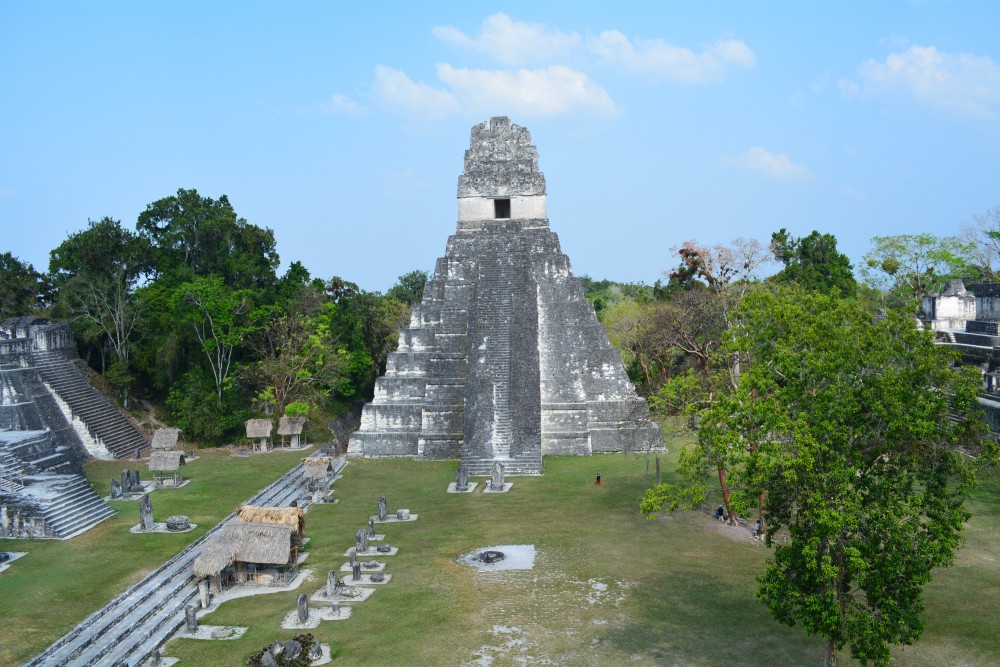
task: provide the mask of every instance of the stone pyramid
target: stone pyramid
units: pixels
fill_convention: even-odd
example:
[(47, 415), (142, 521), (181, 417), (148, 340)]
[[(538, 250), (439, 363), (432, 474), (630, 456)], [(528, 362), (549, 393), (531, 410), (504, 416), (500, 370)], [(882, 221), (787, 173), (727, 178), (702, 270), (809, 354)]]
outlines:
[(413, 310), (409, 327), (401, 332), (398, 349), (389, 355), (386, 374), (376, 381), (374, 401), (364, 406), (360, 427), (349, 440), (348, 456), (444, 459), (459, 457), (470, 474), (486, 474), (495, 461), (503, 464), (507, 474), (540, 474), (543, 454), (583, 455), (661, 445), (658, 427), (649, 421), (646, 403), (636, 392), (572, 270), (547, 219), (545, 178), (538, 168), (538, 155), (527, 130), (512, 123), (504, 116), (474, 126), (458, 186), (458, 226), (424, 291), (422, 303)]

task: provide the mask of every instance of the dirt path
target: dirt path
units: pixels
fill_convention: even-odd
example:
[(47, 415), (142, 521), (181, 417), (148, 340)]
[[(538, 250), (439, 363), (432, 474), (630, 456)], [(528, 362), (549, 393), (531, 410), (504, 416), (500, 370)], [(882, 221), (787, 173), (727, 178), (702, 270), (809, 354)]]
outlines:
[(154, 407), (151, 402), (145, 399), (138, 399), (137, 402), (141, 407), (143, 413), (141, 420), (144, 423), (152, 424), (153, 430), (167, 427), (167, 425), (157, 419)]

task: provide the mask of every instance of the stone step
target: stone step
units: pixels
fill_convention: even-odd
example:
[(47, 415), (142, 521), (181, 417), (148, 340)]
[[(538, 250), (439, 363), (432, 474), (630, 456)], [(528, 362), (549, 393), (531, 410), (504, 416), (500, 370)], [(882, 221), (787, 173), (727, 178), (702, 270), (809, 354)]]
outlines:
[[(131, 588), (86, 619), (69, 633), (29, 663), (29, 667), (41, 667), (45, 665), (67, 665), (73, 667), (98, 665), (139, 664), (163, 644), (183, 621), (184, 606), (197, 598), (197, 589), (191, 569), (194, 558), (199, 554), (203, 543), (234, 515), (230, 515), (214, 529), (194, 542)], [(301, 463), (280, 479), (248, 500), (246, 504), (263, 505), (279, 505), (302, 496), (302, 467)], [(346, 462), (337, 458), (334, 468), (339, 471)]]
[(101, 394), (89, 384), (84, 376), (71, 360), (59, 353), (38, 350), (32, 356), (36, 371), (69, 406), (71, 412), (85, 423), (92, 436), (99, 440), (116, 458), (127, 458), (148, 447), (148, 443), (132, 422), (123, 415)]
[(70, 526), (78, 526), (94, 519), (99, 520), (114, 513), (114, 510), (95, 494), (88, 496), (83, 494), (70, 498), (56, 506), (43, 510), (43, 515), (61, 538), (73, 531), (65, 530)]

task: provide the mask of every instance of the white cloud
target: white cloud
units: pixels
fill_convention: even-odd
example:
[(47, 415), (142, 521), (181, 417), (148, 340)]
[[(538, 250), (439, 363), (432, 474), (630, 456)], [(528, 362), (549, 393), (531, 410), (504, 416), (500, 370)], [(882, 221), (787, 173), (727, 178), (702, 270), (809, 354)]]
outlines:
[(853, 199), (859, 201), (867, 201), (868, 197), (864, 192), (852, 186), (844, 185), (837, 190), (842, 197)]
[(14, 190), (6, 186), (0, 185), (0, 199), (5, 198), (12, 198), (15, 194)]
[(589, 47), (602, 63), (623, 69), (628, 72), (645, 73), (661, 79), (682, 83), (696, 83), (717, 82), (724, 79), (727, 71), (732, 67), (752, 68), (755, 64), (755, 55), (745, 43), (739, 40), (718, 40), (698, 53), (687, 48), (674, 45), (659, 39), (633, 41), (618, 30), (604, 31), (590, 41)]
[(852, 80), (845, 78), (840, 78), (837, 82), (837, 87), (843, 97), (850, 99), (860, 94), (861, 88)]
[(359, 115), (361, 112), (361, 107), (349, 97), (339, 93), (334, 93), (331, 97), (328, 104), (324, 107), (327, 111), (335, 113), (344, 113), (352, 115)]
[(843, 78), (838, 84), (842, 94), (848, 98), (856, 96), (871, 97), (900, 91), (911, 96), (920, 103), (954, 115), (994, 119), (1000, 111), (1000, 66), (989, 57), (969, 54), (956, 54), (940, 51), (935, 47), (914, 45), (904, 51), (890, 54), (883, 63), (871, 59), (857, 67), (858, 82)]
[(564, 64), (568, 62), (592, 60), (631, 73), (649, 74), (656, 79), (684, 83), (720, 82), (732, 67), (752, 68), (755, 64), (755, 54), (743, 41), (735, 39), (720, 39), (703, 48), (700, 53), (659, 39), (631, 39), (618, 30), (609, 30), (585, 39), (575, 32), (567, 32), (542, 24), (517, 21), (501, 12), (485, 19), (477, 35), (471, 37), (454, 26), (437, 26), (432, 33), (441, 41), (472, 52), (483, 54), (504, 65), (515, 66), (529, 64)]
[(753, 147), (738, 155), (732, 156), (723, 156), (720, 161), (723, 165), (737, 167), (751, 171), (760, 172), (775, 180), (786, 181), (804, 180), (810, 177), (811, 173), (805, 166), (797, 164), (785, 153), (774, 154), (761, 147)]
[(578, 110), (590, 111), (602, 116), (613, 116), (618, 113), (618, 109), (606, 91), (583, 73), (560, 65), (555, 65), (542, 69), (509, 71), (460, 69), (443, 63), (437, 67), (439, 77), (453, 89), (464, 102), (483, 109), (507, 107), (516, 112), (534, 115), (556, 115)]
[(806, 97), (806, 93), (800, 89), (796, 89), (790, 97), (790, 103), (794, 108), (799, 109), (803, 109)]
[(383, 66), (376, 67), (375, 91), (378, 97), (389, 106), (432, 118), (439, 118), (453, 114), (476, 115), (499, 112), (529, 116), (548, 116), (579, 112), (586, 112), (604, 116), (615, 116), (619, 110), (606, 91), (584, 74), (564, 66), (556, 65), (541, 69), (521, 69), (514, 71), (457, 68), (447, 64), (438, 64), (437, 75), (446, 88), (436, 88), (424, 83), (415, 83), (403, 72)]
[(395, 109), (411, 112), (430, 118), (440, 118), (451, 115), (460, 109), (458, 101), (452, 93), (434, 88), (426, 84), (413, 82), (404, 72), (377, 64), (373, 86), (376, 97)]
[(540, 24), (515, 21), (502, 12), (486, 18), (476, 38), (470, 37), (457, 28), (450, 26), (438, 26), (433, 29), (433, 34), (442, 41), (461, 48), (484, 54), (500, 63), (513, 66), (534, 63), (565, 61), (583, 41), (577, 33), (568, 33)]

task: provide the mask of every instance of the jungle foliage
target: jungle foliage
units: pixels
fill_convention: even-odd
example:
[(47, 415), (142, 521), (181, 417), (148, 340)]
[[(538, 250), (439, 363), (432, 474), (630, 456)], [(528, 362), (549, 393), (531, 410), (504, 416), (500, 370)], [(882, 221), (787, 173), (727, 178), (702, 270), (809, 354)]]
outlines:
[(132, 227), (108, 217), (89, 222), (51, 251), (47, 275), (39, 273), (9, 253), (0, 256), (0, 310), (4, 317), (36, 314), (71, 320), (81, 356), (118, 392), (125, 408), (136, 397), (167, 406), (167, 419), (193, 441), (224, 443), (238, 438), (247, 417), (292, 413), (310, 418), (310, 428), (323, 432), (328, 422), (371, 396), (375, 380), (413, 304), (419, 302), (426, 274), (417, 270), (404, 275), (386, 295), (367, 291), (339, 277), (313, 279), (300, 262), (291, 262), (284, 275), (278, 276), (279, 258), (273, 232), (240, 218), (225, 194), (217, 199), (182, 189), (147, 206)]

